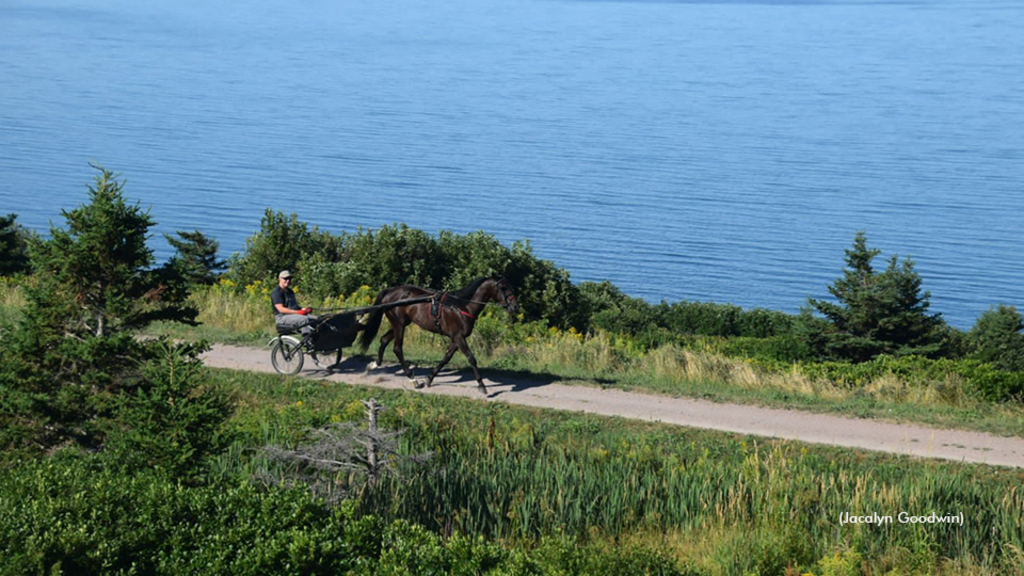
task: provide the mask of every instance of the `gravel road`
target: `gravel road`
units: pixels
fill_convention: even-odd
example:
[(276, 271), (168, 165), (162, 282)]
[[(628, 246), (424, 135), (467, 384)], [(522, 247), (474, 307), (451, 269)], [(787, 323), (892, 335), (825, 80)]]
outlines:
[[(1024, 468), (1024, 438), (998, 436), (977, 432), (931, 428), (918, 425), (889, 423), (880, 421), (682, 398), (528, 380), (491, 380), (486, 367), (480, 370), (489, 389), (487, 397), (478, 392), (471, 370), (442, 372), (431, 387), (418, 393), (466, 397), (479, 400), (590, 413), (813, 443), (956, 461)], [(400, 372), (396, 363), (368, 373), (365, 361), (346, 359), (335, 374), (317, 368), (308, 356), (301, 377), (392, 389), (412, 389), (412, 385)], [(208, 366), (272, 373), (269, 349), (217, 345), (203, 357)], [(418, 375), (426, 374), (426, 369), (416, 370)]]

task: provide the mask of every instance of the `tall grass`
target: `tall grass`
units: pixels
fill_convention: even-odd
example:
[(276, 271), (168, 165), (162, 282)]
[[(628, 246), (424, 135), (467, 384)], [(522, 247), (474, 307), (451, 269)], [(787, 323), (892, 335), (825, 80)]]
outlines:
[[(768, 368), (754, 360), (727, 356), (721, 352), (722, 344), (712, 339), (699, 339), (687, 346), (668, 344), (649, 351), (629, 337), (600, 332), (587, 335), (550, 328), (538, 322), (509, 322), (504, 312), (492, 306), (480, 317), (469, 343), (483, 367), (546, 374), (570, 381), (580, 380), (675, 395), (703, 396), (725, 401), (737, 401), (912, 420), (942, 426), (955, 426), (1005, 434), (1024, 435), (1024, 407), (1019, 403), (992, 403), (972, 395), (964, 378), (954, 373), (916, 374), (897, 370), (869, 375), (855, 383), (829, 379), (830, 371), (796, 363)], [(201, 328), (189, 329), (163, 324), (152, 331), (180, 337), (204, 337), (216, 341), (262, 343), (274, 335), (268, 287), (256, 283), (241, 289), (226, 283), (196, 290), (190, 298), (200, 311)], [(439, 360), (445, 351), (447, 339), (413, 327), (406, 331), (405, 348), (408, 360), (424, 366)], [(369, 305), (374, 295), (367, 286), (352, 294), (307, 303), (300, 291), (300, 302), (322, 309)], [(457, 353), (449, 366), (456, 369), (466, 367), (465, 359)], [(386, 361), (396, 362), (393, 352), (387, 352)]]
[[(1024, 472), (943, 463), (770, 441), (618, 420), (376, 390), (371, 392), (387, 406), (381, 425), (405, 430), (403, 451), (435, 453), (433, 463), (410, 477), (390, 478), (363, 493), (362, 510), (390, 519), (404, 518), (443, 534), (462, 533), (513, 542), (529, 542), (546, 535), (567, 535), (582, 541), (632, 542), (675, 551), (681, 561), (711, 574), (781, 574), (790, 566), (807, 568), (861, 558), (871, 572), (932, 573), (942, 570), (1015, 573), (1024, 549)], [(234, 423), (244, 443), (299, 442), (305, 427), (359, 418), (358, 400), (372, 394), (363, 389), (218, 371), (224, 385), (245, 389), (249, 399)], [(900, 511), (915, 515), (964, 513), (964, 526), (901, 524), (894, 520)], [(893, 515), (893, 525), (839, 525), (841, 513)], [(260, 464), (226, 455), (219, 467), (244, 471)]]
[(22, 311), (27, 303), (23, 292), (21, 288), (20, 280), (9, 277), (0, 277), (0, 323), (11, 323), (16, 322), (21, 319)]

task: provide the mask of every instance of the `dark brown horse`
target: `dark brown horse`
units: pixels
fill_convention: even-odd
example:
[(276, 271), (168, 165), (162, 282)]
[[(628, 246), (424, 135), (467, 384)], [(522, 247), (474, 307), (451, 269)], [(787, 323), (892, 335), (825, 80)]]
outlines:
[(476, 320), (488, 301), (499, 302), (513, 317), (517, 313), (518, 305), (511, 287), (504, 278), (494, 276), (478, 278), (461, 290), (454, 292), (439, 292), (409, 285), (403, 285), (385, 289), (378, 294), (374, 305), (379, 306), (409, 299), (430, 298), (429, 301), (378, 309), (370, 317), (360, 341), (363, 349), (367, 349), (375, 337), (380, 327), (382, 316), (386, 316), (391, 326), (390, 330), (381, 338), (376, 362), (370, 364), (369, 370), (382, 366), (384, 352), (389, 343), (394, 342), (394, 350), (407, 377), (416, 382), (412, 372), (404, 358), (402, 345), (405, 329), (411, 322), (430, 332), (443, 334), (451, 340), (446, 353), (438, 366), (434, 368), (425, 382), (426, 386), (430, 386), (435, 377), (450, 360), (456, 350), (461, 351), (468, 360), (473, 370), (481, 393), (487, 392), (478, 370), (476, 359), (467, 344), (467, 338), (471, 335)]

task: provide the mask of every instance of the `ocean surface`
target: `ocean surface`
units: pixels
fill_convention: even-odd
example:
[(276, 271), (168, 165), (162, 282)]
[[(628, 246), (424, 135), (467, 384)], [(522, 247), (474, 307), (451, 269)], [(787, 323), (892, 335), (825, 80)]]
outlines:
[(85, 201), (95, 162), (125, 175), (127, 195), (149, 209), (158, 223), (151, 243), (161, 260), (171, 254), (161, 233), (196, 228), (218, 239), (225, 255), (242, 249), (268, 206), (336, 233), (400, 221), (424, 230), (487, 231), (505, 242), (529, 238), (536, 254), (570, 270), (575, 281), (609, 279), (630, 294), (651, 300), (701, 300), (795, 312), (842, 273), (844, 251), (860, 229), (883, 256), (911, 257), (931, 294), (932, 308), (957, 327), (969, 328), (980, 314), (997, 302), (1024, 306), (1024, 4), (1017, 0), (855, 1), (335, 0), (210, 2), (142, 2), (123, 0), (0, 0), (0, 213), (18, 212), (21, 224), (43, 232), (64, 222), (60, 212)]

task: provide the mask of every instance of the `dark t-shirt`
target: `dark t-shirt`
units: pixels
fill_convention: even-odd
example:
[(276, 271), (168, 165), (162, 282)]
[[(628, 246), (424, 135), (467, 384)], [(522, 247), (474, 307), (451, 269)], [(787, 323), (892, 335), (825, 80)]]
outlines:
[(272, 306), (272, 311), (275, 316), (281, 315), (276, 308), (276, 304), (283, 304), (285, 308), (296, 310), (300, 308), (294, 293), (290, 288), (282, 290), (282, 289), (279, 285), (272, 290), (270, 295)]

